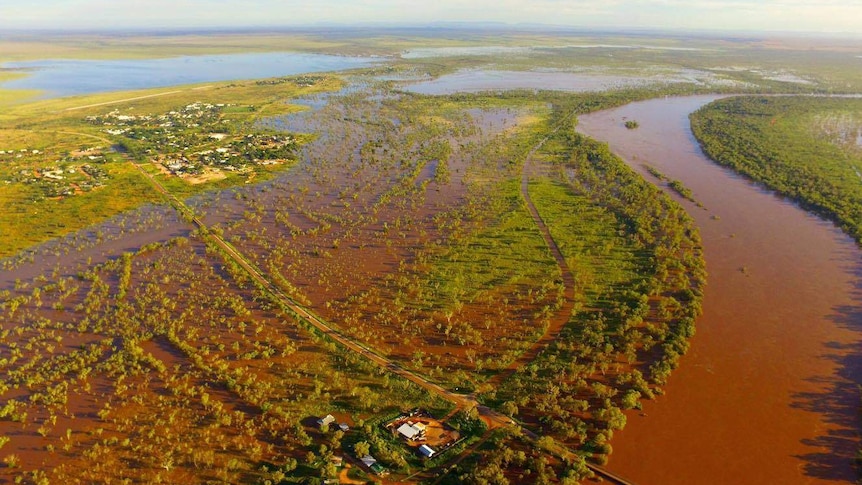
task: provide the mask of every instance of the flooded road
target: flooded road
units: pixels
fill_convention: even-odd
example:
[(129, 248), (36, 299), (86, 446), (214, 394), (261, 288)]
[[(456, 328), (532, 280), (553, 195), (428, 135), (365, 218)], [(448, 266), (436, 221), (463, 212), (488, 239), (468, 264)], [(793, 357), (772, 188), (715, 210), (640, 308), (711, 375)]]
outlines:
[[(858, 446), (860, 394), (857, 384), (862, 371), (862, 253), (852, 240), (833, 225), (803, 211), (798, 206), (708, 161), (690, 131), (687, 114), (717, 97), (695, 97), (657, 99), (580, 117), (578, 131), (605, 142), (648, 180), (664, 185), (644, 170), (645, 162), (689, 187), (704, 209), (673, 195), (691, 212), (701, 229), (709, 277), (701, 316), (690, 350), (670, 380), (665, 395), (645, 404), (643, 414), (630, 413), (627, 428), (613, 437), (614, 451), (608, 468), (639, 484), (753, 484), (854, 483), (856, 475), (851, 462)], [(623, 124), (626, 119), (639, 121), (640, 128), (628, 131)]]

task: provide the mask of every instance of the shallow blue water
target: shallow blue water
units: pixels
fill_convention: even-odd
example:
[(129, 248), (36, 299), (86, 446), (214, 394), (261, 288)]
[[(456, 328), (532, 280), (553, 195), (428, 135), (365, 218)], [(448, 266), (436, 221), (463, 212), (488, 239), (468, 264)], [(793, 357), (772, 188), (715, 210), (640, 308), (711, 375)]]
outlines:
[(271, 53), (189, 56), (169, 58), (140, 60), (47, 60), (7, 63), (2, 67), (29, 70), (29, 76), (4, 83), (0, 86), (11, 89), (36, 89), (44, 91), (44, 97), (59, 97), (72, 95), (220, 81), (263, 78), (320, 72), (337, 71), (367, 66), (377, 62), (381, 62), (381, 58), (355, 57), (279, 52)]

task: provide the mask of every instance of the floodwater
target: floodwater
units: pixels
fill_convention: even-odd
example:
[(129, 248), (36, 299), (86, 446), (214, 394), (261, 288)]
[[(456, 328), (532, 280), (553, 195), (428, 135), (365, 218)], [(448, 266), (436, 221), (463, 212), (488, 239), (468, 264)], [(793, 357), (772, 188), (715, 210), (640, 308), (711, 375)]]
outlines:
[(28, 76), (1, 84), (6, 89), (33, 89), (45, 91), (47, 97), (54, 97), (123, 90), (130, 90), (198, 83), (246, 79), (254, 79), (310, 73), (336, 71), (364, 67), (381, 62), (382, 58), (337, 56), (331, 55), (278, 52), (242, 54), (186, 56), (157, 59), (131, 60), (44, 60), (8, 63), (3, 65), (3, 69), (18, 69), (29, 72)]
[(541, 46), (464, 46), (417, 48), (408, 50), (400, 55), (405, 59), (418, 59), (440, 57), (473, 56), (539, 55), (556, 50), (581, 49), (637, 49), (679, 51), (699, 51), (704, 49), (692, 47), (681, 47), (635, 44), (567, 44), (569, 45)]
[(592, 92), (645, 86), (659, 84), (685, 83), (706, 84), (728, 84), (727, 80), (719, 79), (710, 72), (687, 69), (674, 71), (666, 70), (647, 72), (634, 70), (621, 74), (599, 69), (578, 71), (516, 71), (494, 70), (463, 70), (431, 79), (404, 85), (404, 89), (418, 94), (435, 95), (443, 95), (464, 92), (499, 91), (518, 89), (547, 90), (557, 90), (571, 92)]
[(516, 89), (557, 90), (576, 92), (596, 91), (619, 88), (647, 85), (641, 78), (567, 72), (503, 71), (479, 70), (463, 70), (434, 79), (406, 85), (405, 89), (419, 94), (436, 95), (452, 94), (459, 92), (500, 91)]
[[(702, 315), (689, 354), (682, 359), (680, 368), (672, 375), (664, 396), (645, 404), (643, 413), (631, 413), (625, 430), (614, 435), (610, 469), (639, 484), (782, 484), (856, 483), (852, 460), (859, 443), (860, 415), (860, 392), (857, 386), (862, 370), (862, 253), (852, 240), (833, 225), (802, 210), (798, 206), (707, 160), (690, 132), (687, 114), (716, 97), (700, 97), (655, 99), (581, 117), (578, 130), (607, 143), (634, 168), (655, 182), (641, 166), (646, 162), (690, 188), (705, 210), (681, 200), (700, 225), (709, 275)], [(627, 130), (623, 125), (625, 118), (639, 121), (637, 130)]]
[(408, 50), (401, 54), (401, 57), (405, 59), (419, 59), (441, 57), (466, 56), (495, 56), (536, 54), (536, 49), (531, 47), (519, 46), (459, 46), (457, 47), (447, 47), (417, 48)]
[(56, 276), (63, 277), (71, 277), (94, 266), (115, 258), (126, 252), (134, 252), (151, 243), (162, 242), (179, 237), (189, 237), (194, 227), (179, 218), (174, 210), (168, 206), (152, 206), (148, 205), (114, 217), (102, 223), (32, 247), (13, 256), (0, 259), (0, 291), (14, 289), (16, 281), (33, 281), (57, 271)]

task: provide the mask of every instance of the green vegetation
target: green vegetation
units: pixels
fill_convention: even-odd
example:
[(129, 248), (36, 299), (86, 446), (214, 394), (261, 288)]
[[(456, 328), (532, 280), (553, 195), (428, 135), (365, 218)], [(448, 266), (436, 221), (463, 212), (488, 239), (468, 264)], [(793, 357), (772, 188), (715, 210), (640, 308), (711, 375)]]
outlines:
[(647, 164), (643, 164), (644, 169), (651, 175), (660, 181), (669, 181), (668, 177), (659, 170), (652, 166)]
[[(705, 274), (697, 236), (690, 218), (666, 196), (631, 172), (607, 147), (562, 129), (542, 148), (542, 157), (562, 174), (577, 173), (576, 177), (564, 176), (555, 183), (538, 181), (530, 189), (538, 207), (576, 275), (581, 301), (558, 339), (496, 391), (487, 393), (487, 398), (512, 408), (525, 422), (536, 422), (545, 433), (600, 458), (610, 449), (603, 443), (626, 422), (620, 410), (637, 407), (639, 398), (652, 398), (687, 349), (687, 339), (693, 334), (695, 318), (699, 315), (701, 294)], [(662, 349), (658, 355), (650, 349)]]
[(628, 129), (632, 130), (637, 128), (640, 126), (638, 121), (634, 120), (627, 120), (624, 124), (624, 126)]
[(694, 196), (693, 192), (680, 181), (678, 180), (673, 180), (668, 183), (668, 187), (685, 199), (693, 203), (697, 206), (703, 208), (703, 206)]
[(542, 453), (539, 449), (529, 444), (523, 438), (510, 435), (504, 430), (497, 432), (480, 446), (474, 453), (443, 477), (440, 482), (447, 485), (464, 484), (476, 485), (520, 483), (561, 483), (569, 485), (581, 483), (583, 478), (592, 477), (592, 473), (586, 466), (582, 457), (576, 457), (562, 467)]
[(644, 169), (651, 175), (660, 181), (667, 182), (667, 186), (682, 197), (687, 200), (693, 203), (700, 208), (705, 208), (694, 196), (693, 192), (680, 181), (678, 180), (670, 180), (666, 175), (656, 168), (647, 164), (643, 164)]
[(862, 122), (862, 101), (855, 99), (796, 97), (746, 97), (720, 100), (704, 107), (691, 115), (692, 128), (704, 150), (712, 159), (796, 200), (806, 208), (835, 221), (858, 242), (862, 241), (862, 150), (858, 143)]

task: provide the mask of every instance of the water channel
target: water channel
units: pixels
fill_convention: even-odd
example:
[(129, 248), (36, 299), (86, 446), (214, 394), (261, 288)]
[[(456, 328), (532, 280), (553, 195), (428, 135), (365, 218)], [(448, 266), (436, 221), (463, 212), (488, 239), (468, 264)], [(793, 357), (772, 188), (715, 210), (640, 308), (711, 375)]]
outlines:
[[(855, 242), (832, 224), (802, 210), (797, 205), (711, 162), (703, 155), (689, 128), (688, 113), (717, 98), (713, 96), (656, 99), (580, 117), (578, 131), (605, 142), (648, 180), (659, 182), (642, 168), (645, 162), (689, 187), (705, 209), (680, 199), (700, 226), (709, 274), (702, 315), (690, 351), (670, 380), (664, 396), (646, 404), (642, 413), (631, 413), (625, 430), (614, 435), (610, 469), (640, 484), (687, 484), (709, 483), (748, 484), (854, 483), (856, 475), (851, 463), (858, 447), (860, 426), (858, 377), (862, 374), (862, 254)], [(625, 119), (638, 120), (640, 128), (630, 131), (623, 126)]]

